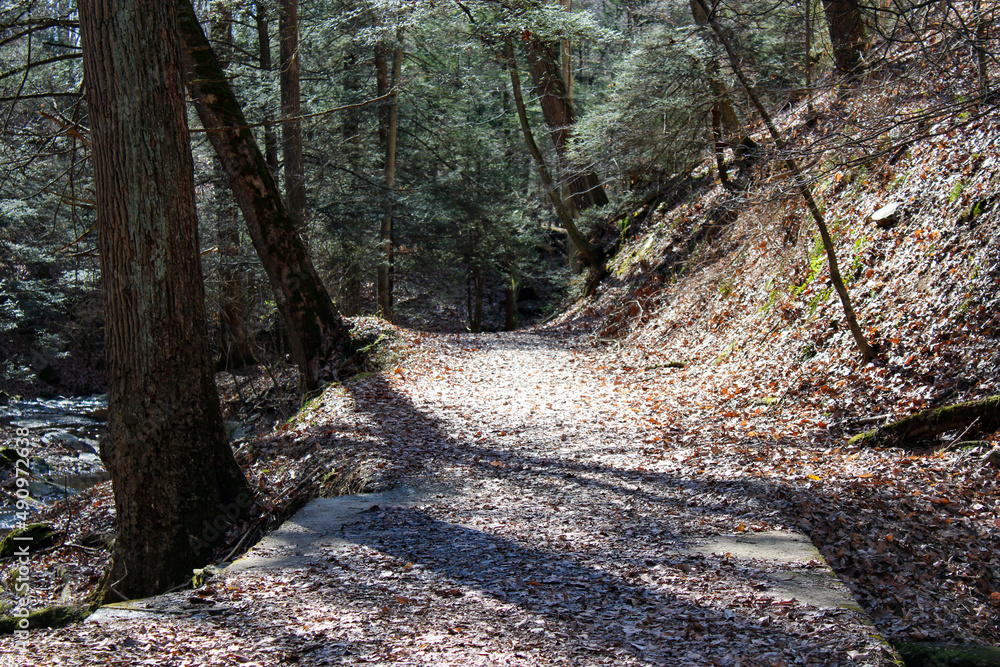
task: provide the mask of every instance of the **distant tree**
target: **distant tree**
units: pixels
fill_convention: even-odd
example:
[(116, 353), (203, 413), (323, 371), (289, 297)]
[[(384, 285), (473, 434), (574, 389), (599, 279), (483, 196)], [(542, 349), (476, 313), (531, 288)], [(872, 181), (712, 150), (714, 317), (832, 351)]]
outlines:
[(569, 189), (571, 201), (576, 210), (581, 212), (593, 207), (605, 206), (609, 201), (599, 177), (592, 169), (582, 168), (570, 158), (568, 149), (576, 119), (576, 114), (567, 80), (564, 78), (557, 41), (527, 34), (524, 38), (524, 51), (529, 64), (535, 94), (538, 98)]
[(836, 66), (843, 74), (852, 76), (861, 72), (864, 67), (863, 55), (868, 46), (867, 30), (861, 7), (858, 0), (822, 0), (827, 21)]
[(198, 21), (190, 0), (178, 0), (180, 33), (184, 43), (188, 88), (246, 222), (252, 241), (271, 283), (279, 311), (288, 330), (292, 359), (298, 368), (303, 386), (312, 389), (319, 385), (322, 367), (346, 341), (348, 327), (337, 311), (300, 238), (285, 203), (224, 73)]
[(394, 239), (394, 194), (396, 177), (399, 112), (399, 89), (404, 52), (403, 29), (399, 28), (396, 32), (394, 43), (382, 40), (375, 45), (374, 59), (377, 93), (379, 98), (388, 96), (388, 100), (379, 106), (378, 134), (383, 155), (384, 186), (385, 190), (384, 209), (378, 233), (378, 240), (382, 255), (377, 268), (377, 298), (379, 315), (391, 323), (393, 319)]
[(281, 0), (279, 15), (279, 75), (282, 122), (282, 152), (285, 187), (285, 198), (289, 215), (300, 235), (306, 237), (306, 189), (303, 156), (301, 109), (298, 0)]
[(107, 438), (101, 443), (101, 457), (111, 476), (115, 494), (117, 534), (112, 563), (105, 580), (107, 595), (134, 598), (160, 593), (190, 578), (192, 569), (207, 562), (212, 547), (253, 504), (250, 490), (227, 442), (209, 355), (194, 198), (193, 166), (188, 134), (183, 65), (175, 4), (149, 0), (86, 0), (80, 7), (93, 147), (106, 327), (109, 419)]
[[(246, 326), (246, 313), (241, 254), (238, 210), (228, 188), (224, 171), (217, 157), (213, 157), (213, 181), (216, 229), (219, 253), (219, 357), (217, 369), (238, 369), (257, 362)], [(233, 14), (231, 4), (226, 0), (217, 0), (212, 4), (210, 34), (223, 71), (228, 68), (233, 54)]]

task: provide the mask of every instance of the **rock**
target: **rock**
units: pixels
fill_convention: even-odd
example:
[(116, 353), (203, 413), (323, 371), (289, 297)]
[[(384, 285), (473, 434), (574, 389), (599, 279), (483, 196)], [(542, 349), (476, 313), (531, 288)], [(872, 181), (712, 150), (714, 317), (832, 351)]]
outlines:
[(211, 564), (206, 566), (203, 568), (194, 569), (192, 579), (192, 588), (198, 589), (210, 579), (223, 571), (223, 569), (229, 564), (227, 563), (217, 565)]
[(79, 539), (79, 543), (83, 546), (91, 548), (98, 548), (106, 550), (110, 552), (113, 548), (115, 540), (115, 534), (112, 532), (89, 532)]
[(0, 469), (7, 469), (12, 470), (17, 466), (17, 461), (21, 458), (15, 449), (9, 447), (0, 448)]
[(29, 481), (27, 489), (30, 496), (37, 499), (46, 496), (52, 495), (56, 493), (61, 493), (62, 490), (46, 482), (36, 481)]
[(9, 403), (11, 396), (6, 392), (0, 390), (0, 405), (6, 405)]
[(993, 467), (1000, 468), (1000, 447), (995, 447), (985, 455), (982, 460), (983, 465), (992, 465)]
[(65, 431), (54, 431), (44, 434), (41, 439), (42, 443), (50, 446), (56, 445), (80, 452), (91, 453), (96, 453), (96, 451), (91, 445), (77, 437)]
[(875, 212), (871, 217), (878, 227), (885, 229), (890, 229), (900, 222), (900, 205), (897, 201), (884, 206)]
[(16, 555), (26, 547), (28, 554), (54, 545), (58, 536), (49, 524), (35, 523), (11, 531), (0, 543), (0, 558), (6, 558)]
[(30, 460), (30, 469), (40, 475), (44, 475), (50, 473), (51, 467), (42, 457), (36, 456)]
[[(75, 605), (58, 605), (37, 610), (30, 613), (25, 619), (30, 629), (45, 628), (56, 628), (61, 627), (84, 620), (91, 612), (90, 607)], [(11, 616), (0, 619), (0, 634), (12, 634), (21, 627), (20, 623), (21, 619)]]

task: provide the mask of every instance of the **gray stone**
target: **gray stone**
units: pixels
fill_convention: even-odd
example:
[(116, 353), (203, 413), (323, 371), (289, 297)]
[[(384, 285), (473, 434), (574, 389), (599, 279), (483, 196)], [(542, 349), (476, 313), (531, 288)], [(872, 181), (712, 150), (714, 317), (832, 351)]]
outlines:
[(876, 223), (877, 226), (883, 229), (890, 229), (900, 221), (900, 202), (894, 202), (884, 206), (876, 211), (872, 216), (872, 220)]

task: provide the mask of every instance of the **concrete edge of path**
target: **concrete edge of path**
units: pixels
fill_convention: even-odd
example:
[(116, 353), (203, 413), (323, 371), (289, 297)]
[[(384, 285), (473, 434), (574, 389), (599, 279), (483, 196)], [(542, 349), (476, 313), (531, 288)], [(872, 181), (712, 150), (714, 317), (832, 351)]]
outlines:
[(898, 652), (878, 631), (873, 622), (844, 583), (836, 574), (808, 536), (795, 531), (765, 531), (722, 535), (706, 539), (694, 540), (691, 547), (681, 550), (682, 554), (721, 558), (734, 558), (751, 564), (762, 563), (763, 596), (774, 598), (777, 603), (784, 600), (801, 602), (821, 610), (850, 612), (866, 627), (868, 635), (886, 651), (890, 659), (900, 665), (905, 664)]
[[(776, 603), (803, 603), (824, 611), (848, 613), (861, 623), (872, 640), (883, 648), (889, 661), (904, 665), (899, 653), (882, 637), (869, 617), (808, 537), (801, 533), (786, 531), (750, 532), (692, 540), (690, 546), (675, 552), (679, 555), (698, 556), (713, 559), (738, 559), (746, 565), (760, 568), (761, 595), (773, 598)], [(268, 571), (306, 567), (326, 549), (352, 543), (340, 537), (341, 528), (362, 513), (393, 507), (398, 508), (412, 506), (442, 489), (413, 486), (403, 486), (388, 492), (316, 499), (312, 501), (223, 571), (230, 576), (253, 571)], [(110, 622), (216, 613), (220, 611), (186, 603), (187, 595), (173, 594), (106, 605), (90, 616), (88, 622)]]

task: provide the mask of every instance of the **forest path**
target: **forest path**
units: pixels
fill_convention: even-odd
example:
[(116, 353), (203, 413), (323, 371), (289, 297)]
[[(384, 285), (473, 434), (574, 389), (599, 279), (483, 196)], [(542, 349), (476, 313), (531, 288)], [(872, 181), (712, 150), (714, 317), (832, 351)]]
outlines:
[(168, 609), (151, 617), (146, 610), (99, 617), (101, 631), (123, 660), (138, 646), (157, 653), (169, 649), (192, 664), (421, 665), (888, 665), (891, 656), (809, 541), (783, 528), (790, 521), (746, 480), (728, 489), (708, 486), (689, 475), (649, 436), (662, 432), (603, 368), (607, 358), (560, 335), (523, 333), (419, 337), (420, 353), (395, 372), (363, 378), (328, 391), (308, 409), (308, 436), (352, 443), (375, 460), (390, 461), (403, 485), (388, 494), (317, 500), (202, 590), (161, 597)]

